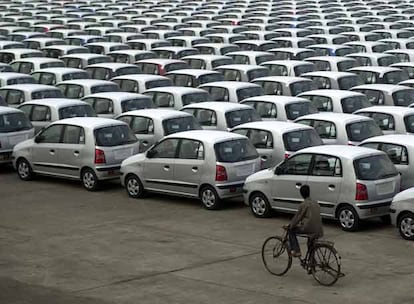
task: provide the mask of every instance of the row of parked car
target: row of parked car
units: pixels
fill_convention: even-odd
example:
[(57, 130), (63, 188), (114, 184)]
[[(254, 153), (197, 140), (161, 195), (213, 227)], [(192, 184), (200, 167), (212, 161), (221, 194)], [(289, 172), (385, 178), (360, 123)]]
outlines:
[(12, 162), (22, 180), (31, 180), (36, 174), (81, 180), (86, 190), (95, 190), (104, 180), (119, 179), (130, 197), (140, 198), (145, 192), (159, 192), (198, 198), (206, 209), (219, 209), (226, 198), (242, 196), (255, 216), (266, 217), (273, 211), (295, 212), (300, 201), (297, 189), (304, 183), (311, 185), (325, 217), (338, 219), (343, 230), (357, 231), (361, 220), (377, 217), (395, 222), (404, 238), (414, 239), (414, 214), (411, 206), (413, 181), (411, 134), (414, 129), (414, 109), (410, 107), (414, 100), (412, 54), (414, 30), (411, 4), (401, 1), (288, 1), (266, 2), (258, 0), (246, 1), (131, 1), (127, 0), (95, 1), (1, 1), (0, 58), (0, 95), (3, 105), (0, 109), (0, 163)]

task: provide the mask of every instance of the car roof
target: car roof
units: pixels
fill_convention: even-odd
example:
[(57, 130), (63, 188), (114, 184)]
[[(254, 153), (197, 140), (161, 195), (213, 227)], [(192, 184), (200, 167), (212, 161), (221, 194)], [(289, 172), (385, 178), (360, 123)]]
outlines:
[(55, 108), (59, 108), (67, 106), (76, 105), (86, 105), (88, 104), (80, 100), (75, 99), (59, 98), (46, 98), (44, 99), (39, 99), (28, 101), (20, 105), (26, 105), (30, 104), (39, 105), (47, 105)]
[(289, 84), (297, 82), (301, 82), (305, 81), (308, 82), (312, 82), (312, 80), (308, 79), (308, 78), (292, 76), (265, 76), (267, 77), (262, 77), (256, 78), (251, 82), (262, 81), (272, 81), (285, 83), (289, 85)]
[(388, 135), (384, 135), (372, 137), (367, 139), (363, 141), (363, 143), (370, 142), (381, 142), (397, 144), (401, 145), (406, 146), (414, 147), (414, 142), (412, 139), (413, 135), (409, 134), (392, 134)]
[(21, 110), (11, 107), (4, 106), (0, 106), (0, 114), (11, 113), (24, 113)]
[(208, 59), (212, 60), (219, 59), (231, 59), (231, 57), (223, 55), (204, 54), (203, 54), (199, 54), (195, 55), (191, 55), (182, 57), (181, 60), (188, 59)]
[(379, 73), (383, 73), (393, 71), (401, 71), (401, 69), (395, 67), (383, 66), (358, 66), (360, 67), (355, 67), (348, 70), (351, 71), (370, 71)]
[(402, 85), (382, 84), (366, 84), (357, 86), (351, 88), (351, 90), (364, 89), (378, 90), (386, 92), (391, 93), (401, 90), (413, 90), (412, 88)]
[(346, 123), (356, 121), (366, 120), (370, 120), (372, 119), (361, 115), (357, 115), (344, 113), (326, 112), (320, 112), (318, 113), (305, 115), (298, 118), (297, 120), (311, 119), (316, 120), (324, 120), (334, 122), (341, 122)]
[(105, 80), (89, 79), (74, 79), (70, 80), (62, 81), (58, 83), (57, 84), (57, 85), (64, 84), (75, 84), (85, 86), (102, 85), (106, 85), (110, 84), (111, 85), (115, 84), (114, 82)]
[(109, 57), (107, 56), (102, 54), (90, 53), (78, 53), (74, 54), (70, 54), (62, 56), (60, 57), (63, 58), (77, 58), (86, 59), (98, 57)]
[(0, 89), (11, 89), (25, 91), (31, 91), (50, 90), (59, 90), (57, 87), (49, 85), (37, 84), (18, 84), (14, 85), (10, 85), (1, 87)]
[(260, 87), (259, 85), (252, 83), (248, 82), (234, 81), (217, 81), (215, 82), (210, 82), (199, 86), (199, 88), (210, 87), (216, 86), (217, 87), (233, 88), (237, 89), (249, 87)]
[(343, 77), (348, 76), (356, 76), (356, 74), (348, 72), (329, 71), (313, 71), (315, 72), (310, 72), (302, 74), (303, 77), (310, 76), (324, 77), (335, 78)]
[(343, 145), (322, 145), (320, 146), (316, 146), (303, 149), (297, 153), (310, 153), (325, 154), (332, 155), (347, 159), (354, 159), (359, 158), (365, 156), (383, 154), (385, 153), (377, 150), (362, 147), (354, 146), (346, 146), (346, 150)]
[(216, 69), (231, 69), (240, 70), (245, 72), (257, 69), (265, 70), (266, 69), (267, 71), (267, 68), (263, 66), (258, 65), (244, 64), (228, 64), (226, 65), (222, 65), (215, 68)]
[(232, 129), (241, 129), (245, 128), (258, 129), (262, 129), (276, 133), (282, 134), (288, 132), (296, 130), (307, 129), (313, 129), (312, 127), (301, 124), (291, 122), (279, 121), (257, 121), (253, 122), (250, 122), (238, 125)]
[(112, 125), (125, 125), (127, 124), (123, 122), (118, 120), (108, 118), (96, 117), (76, 117), (74, 118), (69, 118), (57, 121), (52, 123), (53, 124), (63, 124), (72, 125), (89, 128), (90, 129), (95, 129)]
[(211, 70), (201, 69), (181, 69), (177, 70), (174, 70), (167, 73), (166, 74), (166, 75), (173, 74), (187, 74), (198, 77), (198, 76), (210, 74), (219, 74), (219, 72)]
[(309, 57), (304, 60), (307, 61), (316, 60), (320, 60), (327, 61), (337, 63), (337, 62), (346, 61), (355, 61), (355, 59), (350, 57), (340, 56), (312, 56), (314, 57)]
[(45, 57), (30, 57), (28, 58), (24, 58), (18, 59), (12, 62), (28, 62), (39, 63), (56, 62), (62, 62), (63, 64), (63, 61), (59, 59), (55, 58)]
[[(33, 49), (23, 48), (11, 48), (9, 49), (4, 49), (0, 50), (0, 52), (10, 53), (17, 54), (34, 53), (38, 53), (43, 55), (43, 53), (41, 51)], [(34, 57), (37, 58), (43, 58), (41, 57)]]
[(261, 63), (260, 65), (269, 64), (275, 64), (287, 66), (291, 66), (293, 67), (301, 65), (313, 65), (313, 63), (305, 61), (293, 60), (273, 60), (269, 61), (266, 61)]
[(7, 79), (22, 78), (32, 78), (32, 76), (27, 74), (14, 72), (1, 72), (0, 75), (0, 79), (9, 80)]
[(136, 67), (137, 69), (137, 66), (133, 64), (124, 63), (112, 62), (105, 62), (103, 63), (98, 63), (89, 65), (85, 68), (94, 68), (92, 67), (104, 68), (115, 69), (129, 67)]
[(183, 138), (196, 140), (215, 144), (213, 143), (221, 142), (233, 139), (246, 139), (246, 137), (242, 135), (235, 133), (225, 131), (213, 130), (189, 130), (191, 131), (186, 131), (172, 134), (165, 137), (166, 138)]
[(180, 63), (184, 61), (177, 59), (166, 59), (156, 58), (152, 58), (150, 59), (143, 59), (136, 62), (137, 63), (144, 63), (159, 64), (164, 65), (172, 63)]
[(357, 92), (345, 90), (327, 89), (319, 89), (317, 90), (313, 90), (304, 92), (298, 95), (298, 97), (305, 95), (319, 95), (333, 97), (344, 98), (354, 96), (365, 96), (364, 94)]
[(108, 98), (114, 100), (120, 101), (132, 99), (143, 98), (149, 98), (149, 97), (142, 94), (126, 92), (99, 92), (101, 93), (96, 93), (84, 96), (82, 99), (91, 98), (95, 97), (96, 98)]
[(233, 110), (242, 109), (253, 109), (250, 106), (238, 103), (228, 102), (222, 101), (224, 102), (216, 101), (211, 101), (206, 102), (194, 103), (183, 107), (183, 109), (190, 108), (204, 108), (214, 110), (220, 112), (225, 112)]
[(124, 75), (115, 77), (110, 80), (127, 79), (140, 81), (144, 80), (146, 81), (153, 80), (157, 80), (168, 79), (169, 81), (169, 78), (165, 77), (166, 76), (147, 74), (127, 74), (129, 75)]
[(300, 98), (299, 96), (292, 96), (272, 95), (264, 95), (262, 96), (257, 96), (244, 99), (241, 103), (244, 103), (250, 101), (254, 101), (261, 102), (259, 101), (265, 102), (269, 102), (277, 104), (287, 104), (299, 102), (310, 102), (309, 100), (304, 98)]
[(156, 109), (143, 109), (130, 111), (122, 113), (120, 116), (131, 115), (140, 116), (144, 116), (159, 120), (167, 119), (176, 117), (191, 116), (193, 116), (191, 114), (181, 111), (170, 109), (154, 108)]
[(162, 87), (158, 87), (146, 90), (145, 92), (169, 92), (181, 94), (196, 93), (207, 93), (206, 91), (199, 88), (188, 87), (178, 86), (166, 86)]
[(65, 67), (53, 67), (51, 68), (47, 68), (35, 70), (33, 73), (40, 72), (46, 72), (60, 74), (68, 73), (81, 72), (86, 72), (85, 70), (81, 69)]
[(401, 116), (405, 116), (407, 114), (414, 114), (414, 108), (395, 106), (370, 106), (372, 107), (363, 108), (356, 111), (355, 113), (362, 112), (377, 112), (381, 113), (392, 114)]

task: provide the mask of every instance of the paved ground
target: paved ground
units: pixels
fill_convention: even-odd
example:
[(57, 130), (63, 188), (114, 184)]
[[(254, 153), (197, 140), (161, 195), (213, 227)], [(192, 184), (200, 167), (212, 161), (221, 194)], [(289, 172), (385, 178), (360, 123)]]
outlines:
[(290, 272), (282, 278), (272, 276), (264, 270), (259, 253), (262, 242), (269, 235), (280, 232), (279, 228), (288, 221), (289, 216), (278, 216), (265, 220), (255, 219), (241, 202), (229, 202), (225, 210), (210, 212), (202, 209), (196, 201), (155, 196), (140, 200), (129, 199), (117, 183), (108, 185), (105, 190), (95, 193), (85, 192), (78, 183), (45, 178), (40, 178), (32, 182), (21, 182), (11, 170), (2, 168), (0, 172), (0, 304), (40, 303), (78, 304), (93, 303), (138, 303), (143, 304), (172, 303), (331, 303), (339, 300), (341, 304), (350, 303), (414, 303), (414, 242), (402, 241), (394, 229), (375, 222), (369, 223), (360, 233), (344, 233), (331, 221), (325, 227), (327, 238), (334, 240), (343, 258), (343, 269), (347, 276), (332, 288), (319, 287), (295, 262)]

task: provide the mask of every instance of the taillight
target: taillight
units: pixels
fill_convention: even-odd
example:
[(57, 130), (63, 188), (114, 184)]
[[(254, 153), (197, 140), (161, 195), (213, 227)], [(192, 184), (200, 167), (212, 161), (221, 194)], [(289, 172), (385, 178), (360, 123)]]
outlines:
[(218, 181), (226, 181), (227, 179), (227, 173), (225, 167), (220, 165), (216, 165), (216, 175), (215, 180)]
[(284, 157), (286, 159), (288, 159), (290, 155), (289, 153), (285, 152)]
[(364, 200), (368, 200), (368, 193), (366, 185), (359, 183), (357, 183), (356, 186), (356, 191), (355, 200), (360, 201)]
[(95, 149), (95, 162), (93, 163), (98, 164), (102, 164), (106, 163), (105, 156), (105, 155), (104, 151), (99, 149)]
[(161, 64), (158, 64), (158, 68), (159, 72), (160, 75), (164, 75), (165, 74), (165, 70)]

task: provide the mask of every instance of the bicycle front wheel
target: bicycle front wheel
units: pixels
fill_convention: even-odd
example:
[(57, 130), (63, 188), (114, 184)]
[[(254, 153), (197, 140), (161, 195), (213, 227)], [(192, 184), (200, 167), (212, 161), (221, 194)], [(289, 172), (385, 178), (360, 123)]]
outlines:
[(316, 244), (312, 252), (311, 259), (311, 267), (313, 278), (320, 284), (326, 286), (331, 286), (336, 283), (341, 275), (341, 269), (340, 258), (336, 250), (333, 246), (326, 244)]
[(273, 236), (265, 240), (262, 247), (262, 259), (265, 267), (270, 273), (274, 275), (281, 276), (285, 274), (290, 268), (292, 264), (292, 257), (289, 255), (286, 242), (284, 242), (282, 238), (277, 236)]

